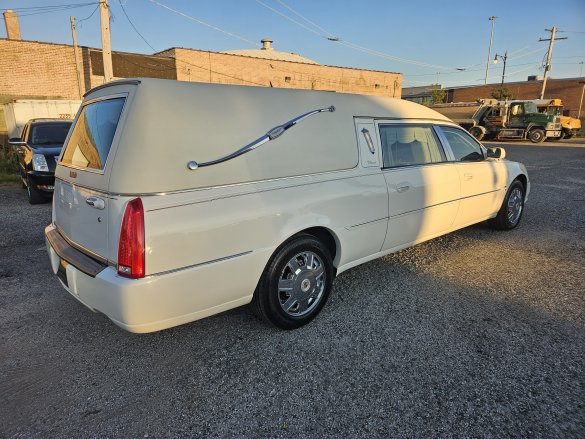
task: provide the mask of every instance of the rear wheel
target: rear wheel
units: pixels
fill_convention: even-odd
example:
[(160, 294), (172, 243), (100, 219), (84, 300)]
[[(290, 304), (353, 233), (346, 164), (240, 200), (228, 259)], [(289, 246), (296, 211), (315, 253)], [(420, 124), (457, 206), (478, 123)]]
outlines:
[(30, 204), (39, 204), (43, 203), (47, 201), (47, 196), (42, 192), (36, 188), (33, 184), (30, 179), (27, 179), (27, 191), (28, 199)]
[(539, 128), (535, 128), (530, 131), (528, 136), (530, 141), (533, 143), (539, 143), (543, 142), (546, 138), (545, 131)]
[(519, 180), (515, 180), (509, 188), (503, 203), (496, 217), (490, 220), (489, 223), (495, 230), (510, 230), (516, 227), (519, 223), (524, 209), (525, 189), (523, 184)]
[(574, 132), (570, 131), (571, 132), (566, 132), (563, 137), (563, 139), (570, 139), (574, 136)]
[(334, 275), (332, 262), (330, 254), (325, 245), (315, 237), (303, 234), (296, 237), (279, 248), (270, 260), (264, 271), (254, 295), (252, 305), (256, 313), (264, 320), (282, 329), (295, 329), (308, 323), (317, 316), (325, 304), (330, 294)]

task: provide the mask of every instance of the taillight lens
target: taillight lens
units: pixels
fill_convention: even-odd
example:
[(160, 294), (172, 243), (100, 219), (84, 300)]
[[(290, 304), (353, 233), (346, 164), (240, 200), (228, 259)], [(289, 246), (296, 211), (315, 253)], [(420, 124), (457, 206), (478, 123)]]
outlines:
[(135, 279), (144, 277), (145, 276), (144, 211), (142, 202), (140, 197), (132, 200), (127, 204), (123, 219), (121, 228), (118, 252), (118, 274), (127, 277)]

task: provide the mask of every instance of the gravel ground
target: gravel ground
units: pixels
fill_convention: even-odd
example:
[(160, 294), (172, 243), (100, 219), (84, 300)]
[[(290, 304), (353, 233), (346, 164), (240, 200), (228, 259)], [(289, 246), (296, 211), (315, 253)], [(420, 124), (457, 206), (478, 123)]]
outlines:
[(508, 157), (527, 163), (533, 189), (520, 227), (510, 232), (495, 232), (480, 224), (353, 269), (338, 276), (331, 299), (319, 317), (309, 326), (287, 333), (262, 325), (246, 307), (155, 334), (135, 335), (123, 332), (101, 315), (91, 313), (64, 291), (51, 272), (41, 231), (50, 220), (50, 205), (29, 206), (23, 189), (0, 186), (0, 437), (296, 437), (502, 437), (585, 438), (585, 150), (572, 145), (506, 145)]

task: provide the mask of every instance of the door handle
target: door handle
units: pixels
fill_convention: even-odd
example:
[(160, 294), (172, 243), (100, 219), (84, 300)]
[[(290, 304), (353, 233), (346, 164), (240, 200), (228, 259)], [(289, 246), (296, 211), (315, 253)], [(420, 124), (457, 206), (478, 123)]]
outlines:
[(473, 179), (473, 174), (467, 173), (465, 173), (464, 176), (464, 180), (468, 181)]
[(103, 199), (93, 196), (86, 198), (86, 203), (90, 206), (101, 210), (105, 208), (105, 202)]
[(397, 192), (400, 193), (407, 191), (411, 188), (410, 187), (409, 185), (405, 185), (403, 186), (397, 187)]

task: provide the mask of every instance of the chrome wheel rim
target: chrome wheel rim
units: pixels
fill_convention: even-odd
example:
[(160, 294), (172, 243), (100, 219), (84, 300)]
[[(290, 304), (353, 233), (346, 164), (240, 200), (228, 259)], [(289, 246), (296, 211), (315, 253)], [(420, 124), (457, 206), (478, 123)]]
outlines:
[(326, 284), (324, 264), (321, 258), (316, 253), (309, 251), (305, 251), (297, 254), (287, 262), (280, 275), (278, 283), (278, 295), (279, 303), (283, 311), (287, 314), (294, 317), (302, 317), (312, 312), (320, 303), (324, 293)]
[(522, 191), (518, 188), (514, 188), (510, 194), (507, 205), (507, 218), (511, 225), (515, 225), (519, 220), (522, 212), (523, 206), (523, 195)]

